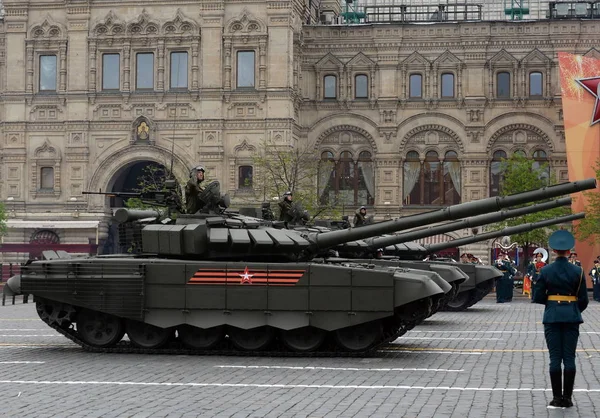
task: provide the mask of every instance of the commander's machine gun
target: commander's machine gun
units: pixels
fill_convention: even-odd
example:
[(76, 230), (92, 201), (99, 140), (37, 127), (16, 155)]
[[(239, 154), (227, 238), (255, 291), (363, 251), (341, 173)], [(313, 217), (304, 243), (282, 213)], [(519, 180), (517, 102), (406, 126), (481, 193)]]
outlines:
[(184, 213), (182, 203), (177, 191), (177, 182), (173, 179), (169, 179), (164, 181), (164, 186), (163, 190), (156, 191), (136, 192), (104, 192), (100, 191), (96, 192), (92, 191), (83, 191), (82, 194), (87, 195), (103, 195), (111, 197), (130, 198), (139, 198), (142, 204), (150, 206), (163, 207), (167, 208), (167, 218), (170, 218), (170, 214), (173, 212)]

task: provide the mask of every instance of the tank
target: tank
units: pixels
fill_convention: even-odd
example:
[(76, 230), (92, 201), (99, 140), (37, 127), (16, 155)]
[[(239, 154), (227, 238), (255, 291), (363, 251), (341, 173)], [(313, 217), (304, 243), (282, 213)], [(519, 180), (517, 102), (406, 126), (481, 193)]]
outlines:
[[(142, 253), (137, 254), (31, 261), (22, 268), (20, 276), (8, 279), (8, 291), (34, 294), (38, 314), (44, 322), (89, 351), (167, 353), (267, 353), (278, 355), (289, 352), (336, 355), (342, 352), (366, 353), (394, 339), (427, 317), (450, 288), (444, 288), (437, 272), (354, 261), (331, 263), (326, 259), (337, 246), (365, 246), (363, 239), (438, 222), (491, 211), (514, 205), (595, 187), (595, 179), (581, 182), (567, 183), (511, 196), (461, 204), (440, 210), (346, 230), (324, 232), (320, 228), (286, 229), (280, 224), (228, 212), (217, 182), (210, 183), (204, 191), (205, 213), (177, 216), (176, 222), (151, 224), (141, 230)], [(126, 333), (129, 339), (121, 341)]]
[[(460, 311), (466, 309), (485, 297), (493, 288), (494, 284), (494, 280), (497, 276), (495, 267), (461, 263), (456, 264), (475, 280), (466, 281), (462, 286), (466, 287), (454, 299), (450, 300), (441, 310)], [(508, 227), (501, 230), (480, 234), (476, 236), (454, 240), (447, 243), (434, 244), (424, 247), (428, 253), (433, 253), (449, 247), (460, 246), (496, 238), (530, 231), (539, 228), (555, 225), (580, 219), (585, 217), (585, 213), (578, 213), (532, 223), (525, 224), (513, 227)]]
[[(486, 225), (507, 219), (568, 205), (572, 202), (572, 198), (562, 198), (553, 201), (540, 203), (524, 207), (485, 214), (445, 224), (416, 229), (400, 234), (367, 239), (368, 248), (361, 248), (359, 255), (350, 247), (343, 248), (341, 252), (343, 256), (358, 258), (374, 255), (379, 248), (384, 248), (388, 256), (384, 263), (400, 267), (422, 269), (433, 269), (452, 285), (453, 290), (440, 299), (440, 310), (463, 311), (485, 297), (493, 288), (495, 279), (502, 276), (502, 272), (491, 266), (475, 265), (426, 261), (420, 261), (430, 254), (429, 250), (415, 243), (409, 243), (409, 241), (463, 229)], [(389, 254), (398, 260), (390, 260)], [(459, 270), (458, 275), (453, 270)], [(454, 247), (456, 241), (452, 241)]]

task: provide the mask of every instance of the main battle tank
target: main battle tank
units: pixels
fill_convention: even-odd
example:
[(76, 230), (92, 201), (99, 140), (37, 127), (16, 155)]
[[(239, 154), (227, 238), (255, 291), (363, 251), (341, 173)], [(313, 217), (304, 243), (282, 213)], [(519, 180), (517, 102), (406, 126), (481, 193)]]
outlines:
[[(572, 198), (564, 198), (519, 208), (484, 214), (444, 224), (415, 229), (400, 234), (366, 239), (367, 247), (361, 248), (342, 246), (339, 250), (340, 255), (357, 259), (365, 257), (372, 257), (379, 249), (383, 249), (386, 255), (385, 260), (371, 261), (375, 264), (408, 268), (423, 269), (436, 271), (453, 286), (453, 290), (445, 295), (440, 301), (439, 309), (455, 311), (463, 311), (487, 295), (493, 288), (495, 279), (502, 276), (502, 272), (491, 266), (449, 263), (444, 263), (440, 261), (420, 261), (430, 255), (430, 250), (410, 241), (467, 228), (482, 226), (508, 219), (568, 205), (572, 202)], [(458, 275), (452, 270), (461, 271)], [(452, 247), (456, 241), (450, 241)]]
[[(384, 266), (352, 261), (339, 264), (328, 263), (320, 257), (340, 245), (366, 245), (362, 239), (447, 220), (451, 220), (595, 187), (595, 178), (587, 181), (564, 184), (510, 196), (486, 199), (353, 229), (327, 232), (303, 232), (270, 226), (256, 219), (219, 210), (222, 200), (216, 183), (208, 186), (203, 197), (208, 213), (178, 216), (175, 224), (151, 224), (141, 229), (143, 254), (32, 261), (22, 268), (21, 275), (11, 278), (7, 284), (8, 291), (35, 295), (38, 313), (44, 322), (87, 349), (96, 351), (191, 352), (182, 350), (181, 345), (198, 352), (258, 351), (270, 349), (277, 354), (283, 351), (337, 353), (342, 351), (363, 353), (397, 337), (427, 316), (446, 291), (432, 277), (440, 278), (435, 272)], [(126, 332), (130, 342), (120, 342)]]

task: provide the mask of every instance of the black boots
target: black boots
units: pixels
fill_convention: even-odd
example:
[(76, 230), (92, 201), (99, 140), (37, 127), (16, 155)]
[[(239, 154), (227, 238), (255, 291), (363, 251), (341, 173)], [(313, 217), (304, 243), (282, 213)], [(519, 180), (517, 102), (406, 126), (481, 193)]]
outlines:
[(552, 407), (564, 407), (563, 403), (562, 382), (562, 374), (560, 370), (556, 372), (550, 372), (551, 386), (552, 387), (553, 399), (548, 406)]
[(573, 403), (571, 399), (572, 397), (573, 390), (576, 372), (575, 370), (564, 370), (564, 381), (563, 404), (564, 407), (572, 407)]

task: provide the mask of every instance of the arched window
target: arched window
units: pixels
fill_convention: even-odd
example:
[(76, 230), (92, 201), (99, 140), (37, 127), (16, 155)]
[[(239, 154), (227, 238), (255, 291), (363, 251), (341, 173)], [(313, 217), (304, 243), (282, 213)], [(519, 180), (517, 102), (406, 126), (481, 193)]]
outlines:
[(450, 73), (445, 73), (441, 75), (441, 98), (455, 98), (454, 87), (454, 74)]
[(496, 78), (496, 87), (497, 91), (496, 94), (497, 98), (511, 98), (511, 90), (510, 85), (511, 81), (510, 79), (511, 77), (509, 72), (498, 72)]
[(525, 151), (521, 149), (517, 149), (519, 150), (514, 151), (514, 154), (522, 157), (526, 157), (527, 156)]
[(457, 153), (454, 151), (449, 151), (445, 153), (444, 162), (443, 182), (444, 190), (444, 204), (449, 205), (460, 203), (461, 185), (461, 168)]
[(529, 96), (543, 96), (543, 76), (541, 72), (531, 72), (529, 75)]
[(355, 98), (358, 99), (364, 98), (368, 98), (368, 78), (365, 74), (355, 75)]
[(425, 161), (421, 164), (418, 153), (412, 150), (407, 155), (404, 164), (403, 195), (404, 205), (435, 205), (440, 206), (460, 203), (461, 177), (460, 163), (458, 159), (458, 154), (454, 151), (448, 151), (444, 157), (443, 164), (437, 152), (433, 151), (426, 152)]
[(337, 98), (337, 80), (336, 76), (332, 75), (328, 75), (324, 77), (324, 98), (327, 99), (333, 99)]
[(532, 168), (533, 170), (537, 170), (544, 166), (546, 169), (540, 174), (540, 178), (544, 180), (548, 185), (550, 177), (550, 169), (549, 164), (548, 157), (546, 152), (542, 150), (534, 150), (532, 157), (533, 157)]
[(360, 153), (356, 162), (353, 155), (350, 151), (342, 151), (336, 159), (333, 153), (329, 151), (326, 151), (321, 154), (321, 164), (319, 174), (319, 186), (320, 200), (322, 204), (332, 203), (337, 202), (337, 205), (344, 206), (370, 205), (374, 203), (374, 173), (371, 153), (366, 151)]
[(422, 92), (422, 75), (420, 74), (411, 74), (409, 78), (409, 97), (412, 98), (421, 98), (423, 97)]
[(505, 151), (500, 150), (493, 152), (493, 157), (490, 166), (490, 197), (499, 196), (502, 182), (503, 178), (502, 167), (502, 160), (506, 159), (507, 155)]

